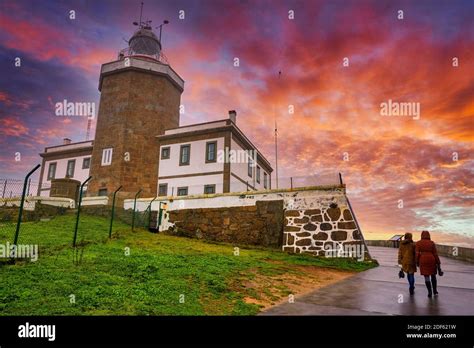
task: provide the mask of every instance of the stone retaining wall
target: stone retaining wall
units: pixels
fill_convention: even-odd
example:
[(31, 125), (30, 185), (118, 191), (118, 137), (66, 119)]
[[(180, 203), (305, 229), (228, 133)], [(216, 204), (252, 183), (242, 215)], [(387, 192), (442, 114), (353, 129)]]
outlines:
[(236, 207), (188, 209), (175, 210), (168, 212), (167, 220), (173, 225), (166, 232), (170, 234), (214, 241), (232, 243), (238, 245), (255, 245), (277, 247), (282, 246), (283, 218), (283, 200), (276, 200), (274, 201), (257, 201), (256, 205)]
[[(345, 185), (307, 187), (290, 190), (275, 190), (176, 197), (141, 198), (136, 201), (136, 211), (144, 211), (151, 205), (151, 210), (157, 212), (160, 206), (166, 206), (161, 225), (156, 229), (178, 235), (239, 244), (271, 246), (280, 246), (284, 251), (297, 253), (306, 252), (321, 256), (371, 258), (345, 191)], [(125, 209), (135, 206), (135, 200), (124, 200)]]

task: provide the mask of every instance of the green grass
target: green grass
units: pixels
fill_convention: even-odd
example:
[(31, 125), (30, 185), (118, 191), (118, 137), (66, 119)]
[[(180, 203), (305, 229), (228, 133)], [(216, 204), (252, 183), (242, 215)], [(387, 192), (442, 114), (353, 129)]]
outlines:
[[(117, 221), (114, 225), (113, 239), (108, 239), (108, 219), (82, 215), (78, 240), (83, 242), (78, 254), (82, 254), (81, 262), (75, 262), (74, 252), (71, 247), (74, 215), (63, 215), (46, 222), (30, 223), (28, 240), (38, 241), (40, 248), (40, 256), (37, 262), (18, 262), (14, 265), (0, 264), (0, 315), (253, 315), (259, 311), (259, 306), (243, 302), (245, 296), (261, 296), (252, 293), (252, 289), (244, 289), (241, 284), (258, 274), (278, 276), (287, 272), (302, 272), (293, 266), (317, 266), (352, 271), (361, 271), (373, 267), (373, 263), (342, 259), (316, 258), (309, 255), (293, 255), (274, 250), (259, 248), (241, 248), (239, 256), (234, 256), (234, 245), (207, 243), (199, 240), (156, 234), (143, 230), (130, 231), (130, 227)], [(0, 228), (0, 242), (11, 235)], [(70, 303), (70, 295), (75, 295), (75, 303)], [(130, 248), (130, 256), (125, 255), (126, 248)]]

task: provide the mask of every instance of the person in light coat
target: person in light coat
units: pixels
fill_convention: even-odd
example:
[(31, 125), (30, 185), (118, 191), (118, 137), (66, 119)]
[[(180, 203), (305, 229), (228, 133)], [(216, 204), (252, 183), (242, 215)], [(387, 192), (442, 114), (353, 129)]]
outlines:
[(409, 285), (409, 292), (412, 296), (414, 294), (415, 284), (415, 278), (414, 274), (417, 270), (415, 256), (415, 244), (412, 238), (412, 233), (406, 233), (403, 240), (401, 241), (398, 254), (398, 263), (401, 269), (407, 274), (407, 278)]

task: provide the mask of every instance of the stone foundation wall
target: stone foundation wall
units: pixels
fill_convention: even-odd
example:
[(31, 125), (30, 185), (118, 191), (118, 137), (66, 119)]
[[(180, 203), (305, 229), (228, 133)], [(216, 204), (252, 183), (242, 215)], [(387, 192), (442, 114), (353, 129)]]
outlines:
[[(151, 203), (151, 210), (156, 212), (164, 202), (167, 207), (160, 226), (156, 226), (159, 231), (166, 231), (173, 234), (224, 242), (241, 244), (271, 246), (280, 246), (284, 251), (298, 253), (306, 252), (321, 256), (334, 255), (334, 250), (342, 250), (346, 255), (338, 255), (334, 257), (350, 257), (350, 248), (357, 253), (353, 258), (370, 258), (366, 245), (345, 192), (345, 185), (308, 187), (291, 190), (275, 190), (176, 197), (141, 198), (136, 201), (137, 211), (144, 211)], [(125, 209), (133, 207), (134, 200), (124, 200)]]
[(305, 252), (320, 256), (327, 256), (329, 252), (332, 256), (339, 252), (347, 252), (351, 250), (359, 250), (366, 249), (363, 237), (359, 229), (349, 205), (340, 197), (337, 204), (334, 197), (320, 197), (319, 201), (317, 205), (320, 208), (304, 209), (289, 209), (285, 211), (283, 246), (284, 251), (299, 253)]
[(167, 217), (172, 226), (168, 229), (167, 233), (176, 235), (221, 242), (226, 242), (241, 245), (256, 245), (277, 247), (281, 247), (282, 243), (283, 223), (283, 200), (276, 200), (274, 201), (257, 201), (256, 205), (236, 207), (214, 208), (188, 209), (169, 211)]
[[(51, 218), (59, 215), (63, 215), (67, 213), (68, 209), (64, 207), (58, 206), (53, 206), (45, 204), (41, 204), (41, 202), (36, 202), (33, 210), (29, 209), (24, 209), (22, 216), (22, 221), (39, 221), (43, 218)], [(0, 222), (16, 223), (18, 219), (19, 209), (17, 206), (13, 206), (9, 207), (0, 206)]]

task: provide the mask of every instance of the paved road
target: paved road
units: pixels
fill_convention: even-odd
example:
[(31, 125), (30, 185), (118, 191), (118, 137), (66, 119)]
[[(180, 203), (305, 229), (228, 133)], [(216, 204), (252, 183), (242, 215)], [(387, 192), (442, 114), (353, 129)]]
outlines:
[[(398, 279), (397, 249), (380, 247), (369, 247), (372, 257), (379, 261), (380, 266), (358, 274), (334, 284), (296, 298), (294, 303), (285, 303), (268, 309), (260, 315), (474, 315), (474, 264), (441, 257), (442, 268), (445, 273), (442, 277), (438, 277), (438, 286), (439, 296), (429, 300), (423, 277), (416, 272), (415, 295), (411, 297), (408, 292), (408, 284), (406, 279)], [(403, 298), (399, 304), (400, 294)]]

